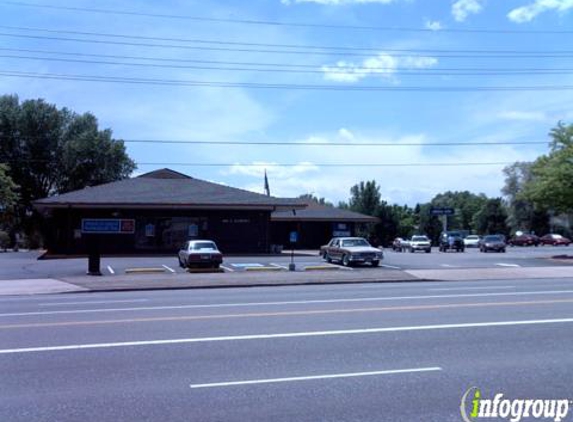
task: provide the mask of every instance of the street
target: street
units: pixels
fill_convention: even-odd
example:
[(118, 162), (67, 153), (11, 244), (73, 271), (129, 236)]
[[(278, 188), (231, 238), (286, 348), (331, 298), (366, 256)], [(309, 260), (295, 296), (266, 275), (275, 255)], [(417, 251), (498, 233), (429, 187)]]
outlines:
[(486, 397), (501, 393), (510, 398), (573, 399), (573, 330), (573, 278), (562, 279), (492, 280), (438, 283), (430, 282), (205, 290), (99, 293), (0, 298), (0, 398), (0, 421), (357, 421), (460, 421), (461, 396), (471, 387), (478, 386)]

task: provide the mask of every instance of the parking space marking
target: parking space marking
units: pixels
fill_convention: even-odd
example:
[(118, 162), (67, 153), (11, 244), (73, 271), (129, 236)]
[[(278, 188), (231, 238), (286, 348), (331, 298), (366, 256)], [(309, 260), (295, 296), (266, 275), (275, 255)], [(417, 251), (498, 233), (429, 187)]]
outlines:
[(515, 286), (491, 286), (487, 287), (470, 287), (448, 288), (432, 288), (426, 289), (429, 291), (451, 291), (478, 290), (493, 290), (512, 289), (517, 287)]
[(494, 265), (502, 267), (521, 267), (520, 265), (516, 264), (501, 263), (497, 263)]
[(288, 270), (288, 267), (274, 263), (270, 263), (269, 265), (281, 268), (287, 270)]
[(351, 373), (346, 373), (319, 375), (281, 378), (265, 379), (259, 379), (240, 381), (223, 382), (200, 384), (191, 384), (189, 387), (193, 389), (202, 388), (224, 387), (247, 385), (277, 383), (292, 382), (344, 378), (374, 376), (399, 374), (418, 373), (423, 372), (440, 371), (443, 369), (439, 367), (427, 367), (425, 368), (399, 369)]
[(226, 271), (231, 272), (235, 272), (235, 270), (229, 267), (222, 265), (220, 265), (220, 268), (224, 269)]
[(381, 264), (381, 267), (395, 269), (399, 269), (397, 270), (401, 269), (401, 267), (390, 265), (385, 264)]
[(110, 273), (110, 274), (114, 275), (115, 273), (114, 269), (109, 265), (108, 264), (107, 269)]
[(162, 267), (163, 267), (169, 271), (171, 273), (176, 273), (176, 271), (172, 268), (166, 265), (162, 265)]
[(232, 263), (231, 265), (234, 267), (241, 268), (259, 267), (263, 267), (265, 266), (259, 263)]

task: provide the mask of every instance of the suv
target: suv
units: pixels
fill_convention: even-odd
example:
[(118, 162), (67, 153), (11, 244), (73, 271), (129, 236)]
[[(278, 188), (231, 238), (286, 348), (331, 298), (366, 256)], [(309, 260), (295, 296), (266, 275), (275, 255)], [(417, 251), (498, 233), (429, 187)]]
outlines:
[(464, 252), (465, 247), (462, 235), (459, 231), (445, 231), (440, 234), (439, 243), (439, 248), (440, 252), (445, 252), (449, 250), (454, 250), (457, 252)]

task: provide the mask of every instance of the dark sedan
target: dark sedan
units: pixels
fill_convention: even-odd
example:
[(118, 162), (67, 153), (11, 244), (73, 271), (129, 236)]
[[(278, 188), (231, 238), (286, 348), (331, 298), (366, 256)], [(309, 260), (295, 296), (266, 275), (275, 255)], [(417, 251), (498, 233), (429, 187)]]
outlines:
[(540, 243), (540, 239), (538, 236), (530, 234), (524, 234), (517, 236), (517, 235), (511, 238), (508, 243), (511, 246), (538, 246)]
[(506, 253), (506, 244), (503, 237), (499, 235), (490, 235), (484, 237), (480, 245), (480, 252), (485, 252), (492, 251)]
[(546, 235), (541, 237), (539, 242), (543, 245), (564, 246), (568, 246), (571, 242), (571, 240), (559, 234), (548, 234)]

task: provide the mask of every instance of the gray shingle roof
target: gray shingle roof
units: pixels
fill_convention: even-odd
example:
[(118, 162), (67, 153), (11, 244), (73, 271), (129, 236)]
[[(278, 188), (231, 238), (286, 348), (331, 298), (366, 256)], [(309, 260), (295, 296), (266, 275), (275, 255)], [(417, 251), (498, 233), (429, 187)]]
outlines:
[(325, 221), (348, 222), (377, 222), (378, 218), (351, 211), (310, 202), (307, 208), (299, 210), (296, 210), (296, 214), (295, 216), (291, 210), (285, 211), (276, 211), (271, 214), (271, 221)]
[(35, 206), (39, 208), (61, 207), (69, 205), (81, 207), (122, 207), (148, 206), (157, 207), (168, 207), (177, 206), (191, 208), (195, 207), (250, 208), (270, 208), (285, 209), (302, 208), (306, 205), (301, 200), (288, 198), (277, 198), (193, 178), (183, 174), (167, 169), (162, 169), (133, 178), (105, 184), (34, 201)]

